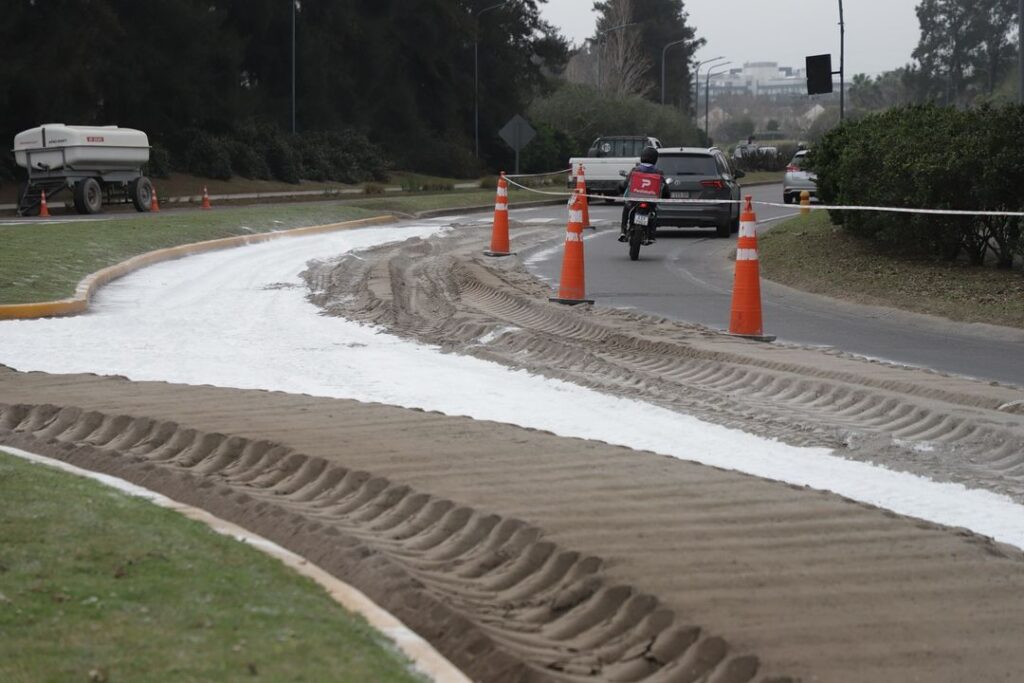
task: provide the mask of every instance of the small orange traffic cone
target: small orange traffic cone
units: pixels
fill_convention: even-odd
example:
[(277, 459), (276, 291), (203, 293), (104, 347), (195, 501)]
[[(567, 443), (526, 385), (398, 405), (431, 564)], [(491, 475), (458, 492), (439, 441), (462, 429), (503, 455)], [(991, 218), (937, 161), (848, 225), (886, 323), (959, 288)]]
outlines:
[(569, 214), (558, 297), (550, 298), (549, 301), (570, 305), (574, 305), (595, 302), (585, 298), (585, 266), (583, 236), (583, 204), (584, 198), (578, 193), (574, 193), (569, 210)]
[(733, 293), (729, 334), (760, 341), (774, 341), (776, 337), (763, 335), (763, 330), (757, 238), (757, 219), (752, 206), (752, 197), (746, 196), (746, 204), (740, 219), (740, 228), (737, 246), (734, 287)]
[(483, 251), (486, 256), (499, 257), (511, 255), (509, 239), (509, 212), (508, 183), (502, 171), (497, 184), (497, 192), (490, 250)]
[(578, 169), (577, 177), (576, 192), (582, 198), (582, 222), (584, 229), (595, 229), (590, 221), (589, 210), (589, 202), (587, 196), (587, 190), (586, 186), (584, 165), (580, 163)]
[(153, 187), (151, 197), (150, 211), (155, 213), (160, 211), (156, 187)]
[(212, 209), (212, 207), (209, 196), (208, 191), (206, 186), (204, 186), (201, 206), (200, 209), (207, 210)]
[(40, 207), (38, 216), (42, 218), (46, 218), (51, 217), (48, 207), (46, 196), (45, 189), (41, 189), (41, 194)]

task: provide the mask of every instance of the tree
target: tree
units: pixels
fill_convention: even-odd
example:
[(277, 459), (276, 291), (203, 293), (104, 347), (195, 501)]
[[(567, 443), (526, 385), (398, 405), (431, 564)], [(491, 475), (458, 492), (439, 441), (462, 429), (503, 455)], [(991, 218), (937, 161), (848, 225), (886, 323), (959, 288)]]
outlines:
[[(638, 36), (637, 44), (644, 63), (642, 81), (647, 85), (643, 90), (651, 100), (661, 101), (661, 69), (664, 46), (681, 39), (684, 43), (670, 47), (666, 54), (666, 102), (676, 105), (686, 112), (691, 106), (692, 80), (691, 65), (694, 53), (704, 44), (704, 40), (696, 37), (696, 29), (688, 23), (688, 17), (683, 0), (631, 0), (631, 11), (625, 21), (617, 20), (623, 14), (619, 7), (621, 0), (606, 0), (593, 3), (598, 15), (597, 30), (602, 30), (631, 21), (638, 22), (638, 26), (626, 30)], [(613, 32), (605, 36), (609, 39), (620, 32)]]
[(913, 55), (918, 64), (907, 72), (907, 81), (913, 88), (916, 99), (960, 106), (968, 104), (981, 94), (990, 94), (1012, 67), (1014, 53), (1011, 40), (1018, 4), (1016, 0), (923, 0), (916, 10), (921, 30), (921, 37)]

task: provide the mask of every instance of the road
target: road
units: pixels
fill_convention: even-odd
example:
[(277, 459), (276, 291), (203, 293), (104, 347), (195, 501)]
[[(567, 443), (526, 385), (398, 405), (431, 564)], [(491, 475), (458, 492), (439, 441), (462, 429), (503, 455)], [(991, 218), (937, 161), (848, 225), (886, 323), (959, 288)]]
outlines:
[[(797, 291), (765, 281), (762, 286), (765, 332), (785, 341), (826, 346), (869, 357), (1024, 386), (1024, 332), (988, 326), (953, 323), (943, 319), (848, 303)], [(684, 230), (660, 232), (657, 244), (643, 249), (639, 262), (630, 262), (625, 246), (616, 242), (619, 208), (596, 204), (590, 214), (599, 230), (586, 239), (587, 294), (601, 305), (635, 309), (722, 329), (729, 325), (733, 271), (728, 256), (735, 247), (735, 240), (719, 240), (706, 230)], [(558, 282), (561, 254), (557, 249), (526, 256), (531, 271), (550, 282)], [(534, 221), (564, 218), (564, 208), (514, 210), (514, 219)], [(795, 214), (792, 209), (761, 207), (758, 212), (760, 229), (764, 230), (780, 219)], [(749, 188), (754, 200), (779, 202), (781, 198), (781, 184)]]

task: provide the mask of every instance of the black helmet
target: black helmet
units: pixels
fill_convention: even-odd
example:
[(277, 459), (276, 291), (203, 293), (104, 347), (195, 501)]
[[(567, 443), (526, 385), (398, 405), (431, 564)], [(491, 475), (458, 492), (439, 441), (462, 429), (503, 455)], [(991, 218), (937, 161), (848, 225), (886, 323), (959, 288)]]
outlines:
[(658, 149), (647, 145), (642, 151), (640, 157), (641, 163), (653, 165), (657, 163), (659, 156)]

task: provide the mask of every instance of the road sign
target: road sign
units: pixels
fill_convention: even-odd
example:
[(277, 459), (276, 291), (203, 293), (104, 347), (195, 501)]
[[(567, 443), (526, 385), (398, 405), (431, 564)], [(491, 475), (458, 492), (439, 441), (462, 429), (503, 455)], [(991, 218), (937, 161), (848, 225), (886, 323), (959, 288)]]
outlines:
[(498, 132), (502, 139), (516, 152), (515, 173), (519, 174), (519, 167), (520, 151), (533, 140), (536, 135), (536, 131), (525, 118), (517, 114)]

